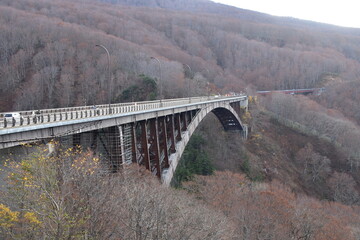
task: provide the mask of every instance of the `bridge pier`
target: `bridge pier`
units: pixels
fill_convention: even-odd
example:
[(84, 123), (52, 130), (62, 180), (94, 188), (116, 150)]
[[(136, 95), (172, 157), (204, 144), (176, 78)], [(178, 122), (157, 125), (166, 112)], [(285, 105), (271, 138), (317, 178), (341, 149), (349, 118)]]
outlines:
[(133, 163), (137, 163), (138, 164), (137, 146), (136, 127), (137, 123), (131, 123), (131, 147), (132, 157), (132, 161)]
[(181, 133), (182, 130), (181, 125), (181, 114), (179, 113), (180, 114), (175, 114), (175, 120), (176, 138), (177, 141), (181, 141), (182, 138)]
[(167, 136), (169, 136), (169, 140), (171, 144), (170, 147), (170, 153), (174, 153), (176, 152), (176, 148), (175, 143), (176, 145), (175, 134), (175, 128), (174, 115), (170, 115), (169, 117), (168, 115), (169, 123), (167, 125)]
[(149, 141), (150, 147), (150, 153), (152, 153), (150, 156), (150, 163), (153, 163), (153, 165), (151, 169), (151, 172), (160, 178), (161, 176), (160, 157), (159, 137), (158, 124), (158, 122), (156, 118), (151, 120), (150, 121), (150, 139), (149, 137), (150, 143)]
[(104, 131), (105, 137), (105, 141), (102, 137), (102, 146), (106, 153), (106, 156), (109, 162), (110, 170), (112, 172), (116, 172), (120, 169), (122, 164), (123, 164), (122, 157), (122, 153), (121, 140), (122, 136), (121, 131), (121, 127), (115, 126), (107, 129), (107, 131)]
[(160, 155), (160, 160), (162, 168), (168, 168), (169, 166), (168, 149), (169, 151), (168, 140), (166, 122), (166, 117), (161, 117), (158, 119), (159, 127), (159, 131), (160, 139), (159, 137)]
[(140, 161), (140, 164), (144, 164), (147, 170), (150, 170), (150, 158), (148, 142), (147, 132), (147, 122), (145, 119), (143, 122), (142, 120), (140, 124), (141, 126), (141, 145), (142, 159), (144, 161)]

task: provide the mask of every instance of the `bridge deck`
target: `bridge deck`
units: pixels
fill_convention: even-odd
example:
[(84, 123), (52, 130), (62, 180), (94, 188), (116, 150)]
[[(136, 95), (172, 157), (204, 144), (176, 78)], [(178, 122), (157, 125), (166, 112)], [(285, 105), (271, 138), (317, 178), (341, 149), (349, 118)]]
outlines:
[(156, 109), (163, 109), (171, 107), (181, 106), (210, 101), (217, 101), (232, 98), (230, 97), (220, 97), (209, 96), (205, 97), (182, 98), (176, 99), (168, 99), (152, 101), (137, 102), (110, 104), (73, 107), (67, 108), (45, 109), (40, 110), (18, 111), (21, 115), (21, 119), (17, 118), (9, 119), (4, 118), (5, 113), (0, 113), (0, 135), (9, 132), (7, 131), (1, 131), (4, 129), (17, 128), (32, 125), (40, 125), (57, 122), (57, 123), (62, 124), (66, 121), (70, 122), (70, 121), (82, 119), (103, 119), (102, 117), (108, 116), (112, 118), (115, 115), (128, 113), (143, 112)]
[(3, 117), (4, 113), (0, 114), (0, 143), (3, 145), (0, 149), (13, 144), (4, 144), (11, 141), (16, 142), (30, 140), (43, 139), (51, 137), (58, 137), (86, 131), (129, 123), (167, 115), (177, 113), (183, 111), (198, 109), (205, 104), (209, 104), (223, 102), (242, 101), (248, 98), (245, 96), (229, 96), (223, 97), (207, 96), (205, 97), (183, 98), (141, 102), (124, 103), (90, 106), (73, 107), (69, 108), (47, 109), (39, 110), (38, 114), (33, 113), (36, 111), (21, 111), (21, 120), (12, 118), (12, 121), (8, 121)]

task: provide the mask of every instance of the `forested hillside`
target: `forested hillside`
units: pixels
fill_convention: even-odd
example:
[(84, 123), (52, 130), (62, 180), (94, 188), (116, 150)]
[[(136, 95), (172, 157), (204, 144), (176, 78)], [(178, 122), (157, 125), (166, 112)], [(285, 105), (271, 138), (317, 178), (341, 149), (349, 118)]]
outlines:
[[(292, 19), (272, 17), (253, 12), (228, 7), (205, 1), (150, 1), (115, 1), (120, 4), (111, 4), (89, 1), (36, 1), (26, 0), (4, 1), (0, 3), (2, 33), (0, 37), (1, 101), (0, 111), (12, 109), (29, 109), (89, 104), (106, 102), (109, 83), (113, 90), (111, 98), (114, 102), (131, 83), (139, 81), (138, 75), (143, 74), (155, 78), (160, 78), (159, 64), (150, 57), (156, 57), (161, 60), (162, 79), (165, 97), (186, 96), (188, 92), (187, 81), (191, 81), (191, 95), (206, 94), (207, 82), (215, 84), (214, 89), (219, 92), (242, 91), (246, 88), (271, 89), (301, 88), (323, 86), (328, 84), (330, 76), (335, 76), (345, 83), (359, 80), (360, 30), (339, 28), (320, 24), (297, 21)], [(101, 49), (94, 46), (100, 43), (108, 48), (111, 56), (111, 80), (108, 79), (106, 53)], [(190, 65), (193, 79), (189, 80), (190, 76), (183, 64)], [(122, 5), (130, 3), (137, 6)]]
[[(17, 162), (9, 163), (6, 169), (9, 190), (0, 193), (0, 238), (9, 239), (183, 239), (319, 239), (360, 239), (360, 149), (360, 29), (345, 28), (291, 18), (277, 17), (202, 0), (0, 0), (0, 112), (20, 110), (88, 105), (124, 101), (139, 101), (160, 98), (160, 87), (165, 98), (211, 95), (245, 92), (251, 97), (250, 111), (242, 116), (242, 121), (249, 125), (249, 138), (245, 141), (236, 133), (225, 133), (215, 117), (205, 119), (189, 146), (180, 176), (190, 182), (176, 183), (184, 190), (165, 189), (147, 173), (133, 166), (120, 174), (105, 177), (95, 153), (66, 148), (57, 156), (48, 155), (44, 149)], [(324, 87), (326, 91), (319, 96), (300, 96), (276, 94), (256, 98), (256, 90), (307, 88)], [(107, 47), (110, 56), (109, 73), (107, 54), (99, 45)], [(193, 173), (213, 176), (194, 178)], [(128, 172), (137, 177), (128, 178)]]

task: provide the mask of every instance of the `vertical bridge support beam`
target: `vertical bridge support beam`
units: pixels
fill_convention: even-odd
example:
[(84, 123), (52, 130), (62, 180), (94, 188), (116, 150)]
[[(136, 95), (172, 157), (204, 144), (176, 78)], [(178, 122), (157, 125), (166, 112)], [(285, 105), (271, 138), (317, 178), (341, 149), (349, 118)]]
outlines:
[(161, 168), (160, 155), (159, 138), (158, 123), (158, 119), (151, 119), (150, 122), (150, 138), (152, 141), (151, 148), (151, 152), (154, 158), (154, 160), (153, 158), (155, 164), (154, 168), (154, 172), (156, 169), (156, 174), (160, 179), (161, 177)]
[(181, 118), (180, 118), (182, 123), (182, 127), (181, 129), (182, 131), (186, 131), (186, 130), (188, 126), (188, 121), (187, 123), (188, 116), (187, 112), (184, 112), (180, 114)]
[(126, 157), (124, 147), (124, 126), (120, 125), (119, 127), (118, 125), (119, 137), (120, 151), (120, 155), (119, 159), (123, 165), (126, 161)]
[(175, 153), (176, 151), (176, 146), (175, 133), (174, 116), (175, 115), (170, 115), (169, 118), (169, 124), (167, 125), (169, 129), (167, 131), (171, 142), (170, 151), (171, 153)]
[(135, 123), (131, 123), (131, 144), (132, 158), (132, 162), (134, 163), (138, 163), (137, 148), (136, 131), (136, 124), (137, 126), (136, 121)]
[[(165, 167), (163, 168), (167, 168), (169, 167), (168, 142), (167, 132), (166, 121), (166, 117), (160, 117), (158, 121), (159, 123), (159, 127), (161, 135), (159, 140), (162, 139), (162, 141), (158, 141), (162, 143), (160, 146), (160, 162), (162, 163), (161, 166)], [(164, 153), (162, 156), (162, 151)], [(163, 156), (164, 156), (163, 160), (162, 157)]]
[(182, 138), (181, 133), (182, 132), (181, 125), (181, 114), (179, 113), (177, 114), (175, 114), (175, 127), (177, 132), (176, 139), (177, 141), (181, 141)]
[(150, 170), (150, 157), (148, 144), (147, 127), (147, 121), (145, 120), (140, 122), (141, 128), (141, 146), (143, 154), (143, 159), (145, 166), (147, 170)]

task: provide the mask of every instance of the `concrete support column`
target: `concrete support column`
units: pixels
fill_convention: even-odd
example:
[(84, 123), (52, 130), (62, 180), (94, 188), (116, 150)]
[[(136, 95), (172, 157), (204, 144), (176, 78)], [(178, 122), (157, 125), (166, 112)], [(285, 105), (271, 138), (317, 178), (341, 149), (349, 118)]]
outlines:
[(132, 162), (134, 163), (138, 163), (137, 152), (137, 147), (136, 130), (136, 123), (131, 123), (131, 144), (132, 158)]
[(188, 118), (187, 116), (187, 112), (182, 112), (180, 116), (181, 116), (182, 127), (182, 131), (186, 131), (187, 127), (188, 127), (187, 118)]
[(175, 128), (178, 132), (177, 137), (176, 135), (176, 140), (179, 141), (181, 141), (182, 138), (181, 133), (182, 132), (181, 127), (181, 114), (179, 113), (180, 114), (175, 114)]
[[(166, 168), (170, 167), (169, 166), (169, 162), (168, 145), (167, 129), (166, 124), (166, 117), (162, 117), (158, 119), (159, 123), (159, 127), (161, 134), (160, 138), (162, 139), (160, 149), (164, 151), (164, 156), (163, 163), (162, 165)], [(161, 150), (160, 153), (162, 152)]]
[(175, 132), (174, 119), (174, 115), (170, 115), (169, 118), (169, 124), (167, 125), (168, 127), (168, 135), (171, 142), (170, 151), (171, 153), (175, 153), (176, 151), (176, 147)]
[(143, 159), (146, 169), (150, 170), (150, 157), (148, 144), (147, 127), (147, 121), (145, 120), (140, 122), (141, 128), (141, 146), (143, 154)]
[(154, 158), (154, 160), (153, 158), (155, 164), (156, 174), (160, 179), (161, 177), (161, 170), (160, 153), (159, 140), (158, 121), (157, 119), (151, 119), (150, 122), (150, 139), (152, 139), (151, 150), (152, 155), (153, 153)]
[(124, 134), (123, 129), (124, 129), (122, 125), (120, 125), (119, 127), (118, 125), (119, 136), (119, 140), (121, 153), (120, 160), (121, 158), (121, 163), (125, 163), (127, 159), (126, 158), (124, 147)]
[(193, 116), (193, 111), (188, 111), (187, 114), (187, 119), (186, 117), (187, 122), (187, 126), (190, 124)]

